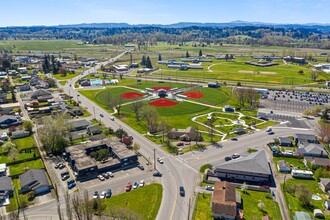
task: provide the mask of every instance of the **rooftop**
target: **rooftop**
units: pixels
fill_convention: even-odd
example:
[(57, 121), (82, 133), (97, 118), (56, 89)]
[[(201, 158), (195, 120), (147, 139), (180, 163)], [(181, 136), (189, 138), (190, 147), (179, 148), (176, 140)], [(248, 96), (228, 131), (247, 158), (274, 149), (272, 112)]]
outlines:
[(236, 196), (236, 192), (235, 185), (232, 184), (226, 181), (222, 182), (216, 182), (215, 184), (212, 201), (212, 211), (215, 213), (224, 214), (232, 216), (236, 216), (237, 209)]

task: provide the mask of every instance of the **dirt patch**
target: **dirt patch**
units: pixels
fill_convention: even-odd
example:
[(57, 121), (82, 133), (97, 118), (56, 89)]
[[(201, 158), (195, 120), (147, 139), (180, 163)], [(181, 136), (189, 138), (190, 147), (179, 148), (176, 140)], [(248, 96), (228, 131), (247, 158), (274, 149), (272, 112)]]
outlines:
[(174, 101), (163, 98), (157, 100), (155, 101), (147, 103), (152, 106), (159, 107), (169, 107), (178, 105), (179, 103)]
[(121, 97), (125, 99), (133, 99), (138, 98), (143, 96), (145, 95), (135, 92), (127, 92), (122, 94), (121, 93)]
[(204, 94), (203, 93), (195, 92), (188, 92), (181, 95), (184, 95), (190, 98), (198, 99), (204, 97)]
[(272, 75), (277, 74), (276, 72), (272, 72), (262, 71), (256, 72), (258, 71), (241, 70), (237, 71), (240, 73), (258, 74), (268, 75)]
[(167, 86), (159, 86), (151, 88), (157, 91), (160, 89), (164, 89), (168, 91), (168, 90), (173, 89), (171, 87)]

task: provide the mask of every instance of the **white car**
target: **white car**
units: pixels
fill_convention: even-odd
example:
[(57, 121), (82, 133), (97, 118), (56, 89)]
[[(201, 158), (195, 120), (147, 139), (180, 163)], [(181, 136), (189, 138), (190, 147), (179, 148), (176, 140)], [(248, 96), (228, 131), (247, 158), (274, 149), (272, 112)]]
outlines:
[(114, 116), (113, 118), (111, 115), (110, 120), (114, 121)]
[(141, 186), (139, 187), (143, 187), (145, 184), (144, 180), (141, 180), (139, 185)]
[(210, 186), (206, 186), (205, 188), (207, 189), (205, 190), (214, 191), (214, 187)]
[(163, 160), (163, 158), (158, 158), (157, 161), (162, 164), (164, 163)]
[(102, 191), (101, 196), (100, 194), (100, 199), (104, 199), (106, 196), (106, 191)]
[(272, 128), (271, 127), (267, 127), (266, 132), (271, 132), (272, 130)]
[(102, 175), (98, 175), (97, 177), (100, 181), (104, 181), (105, 179)]
[(114, 174), (111, 172), (107, 172), (107, 173), (109, 176), (110, 177), (114, 177)]

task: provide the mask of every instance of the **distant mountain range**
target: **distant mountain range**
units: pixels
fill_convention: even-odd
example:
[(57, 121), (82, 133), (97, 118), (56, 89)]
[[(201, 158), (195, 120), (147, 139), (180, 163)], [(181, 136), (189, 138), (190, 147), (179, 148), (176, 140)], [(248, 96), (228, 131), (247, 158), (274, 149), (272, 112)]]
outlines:
[(54, 26), (52, 27), (67, 28), (119, 28), (142, 27), (150, 27), (173, 28), (186, 28), (195, 26), (200, 27), (219, 28), (245, 26), (250, 26), (263, 27), (261, 26), (270, 27), (295, 28), (305, 28), (328, 29), (330, 28), (330, 24), (311, 23), (303, 24), (283, 24), (271, 23), (255, 22), (251, 22), (236, 20), (238, 21), (234, 21), (225, 23), (210, 23), (188, 22), (182, 22), (171, 24), (134, 24), (134, 25), (126, 23), (84, 23), (80, 24), (62, 25)]

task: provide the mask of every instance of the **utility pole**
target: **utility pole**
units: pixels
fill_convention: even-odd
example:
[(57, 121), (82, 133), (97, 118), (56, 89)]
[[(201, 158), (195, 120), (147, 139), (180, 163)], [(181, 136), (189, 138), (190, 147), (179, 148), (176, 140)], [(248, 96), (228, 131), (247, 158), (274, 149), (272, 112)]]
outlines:
[(95, 119), (96, 118), (95, 113), (95, 106), (93, 106), (94, 118)]
[(191, 203), (191, 198), (189, 198), (188, 209), (188, 220), (190, 219), (190, 215)]
[(156, 149), (154, 149), (154, 170), (156, 170)]

